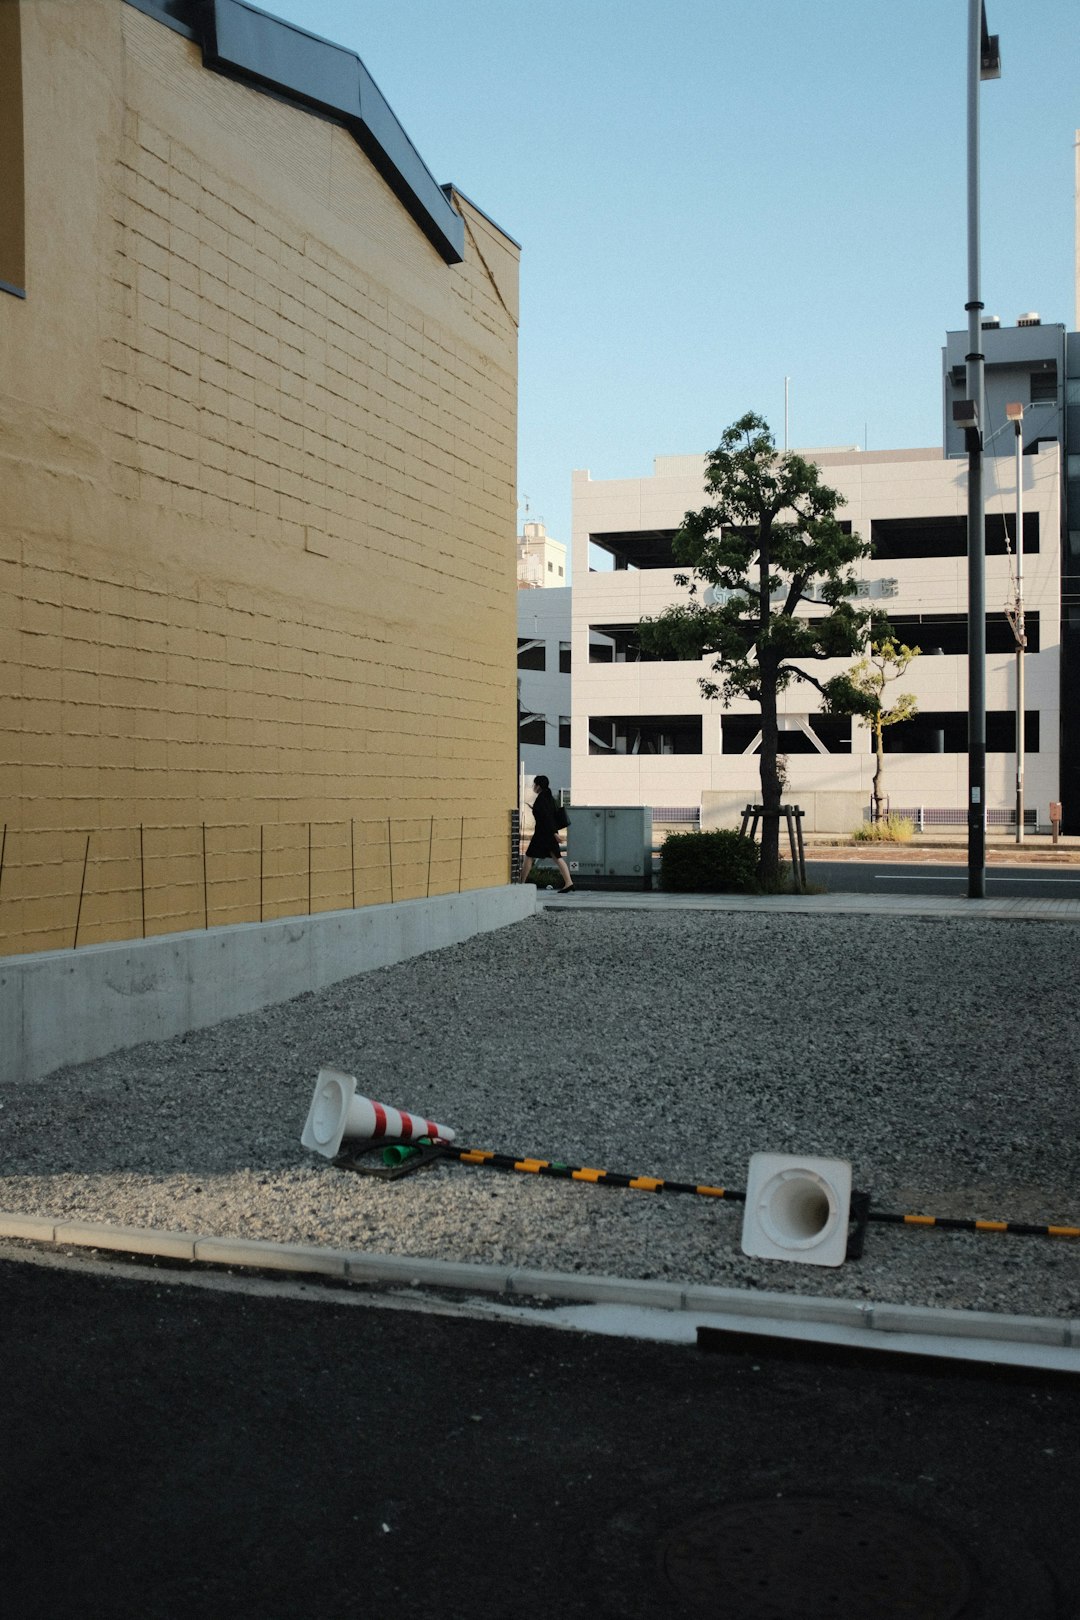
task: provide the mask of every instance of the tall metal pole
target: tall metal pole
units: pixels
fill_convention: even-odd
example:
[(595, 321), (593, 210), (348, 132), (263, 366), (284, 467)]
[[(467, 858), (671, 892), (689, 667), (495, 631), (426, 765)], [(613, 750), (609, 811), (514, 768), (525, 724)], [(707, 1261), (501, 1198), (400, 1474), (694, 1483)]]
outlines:
[(967, 138), (968, 312), (967, 397), (976, 407), (976, 422), (968, 434), (968, 708), (968, 898), (985, 898), (986, 728), (985, 506), (982, 473), (982, 437), (985, 413), (980, 284), (979, 127), (979, 87), (982, 76), (997, 76), (989, 60), (996, 50), (996, 38), (991, 44), (986, 33), (984, 0), (969, 0)]
[(1024, 675), (1024, 656), (1026, 645), (1023, 593), (1023, 479), (1022, 456), (1022, 406), (1021, 415), (1015, 422), (1016, 444), (1016, 593), (1014, 633), (1016, 644), (1016, 844), (1022, 844), (1024, 835), (1025, 700)]

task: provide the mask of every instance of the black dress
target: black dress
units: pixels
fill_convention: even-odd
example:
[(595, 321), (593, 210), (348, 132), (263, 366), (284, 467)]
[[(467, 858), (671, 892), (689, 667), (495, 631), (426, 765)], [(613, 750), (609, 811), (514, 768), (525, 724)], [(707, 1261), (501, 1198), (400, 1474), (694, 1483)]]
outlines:
[(559, 859), (562, 854), (556, 823), (557, 806), (550, 789), (542, 789), (532, 805), (535, 829), (526, 850), (526, 857), (533, 859)]

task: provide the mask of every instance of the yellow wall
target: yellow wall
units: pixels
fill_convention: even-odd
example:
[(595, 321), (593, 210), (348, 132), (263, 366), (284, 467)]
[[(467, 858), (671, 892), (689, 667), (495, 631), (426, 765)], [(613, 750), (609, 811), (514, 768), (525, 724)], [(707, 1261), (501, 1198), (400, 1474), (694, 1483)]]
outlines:
[(0, 296), (0, 821), (7, 827), (0, 874), (0, 951), (70, 946), (82, 887), (78, 942), (133, 937), (148, 932), (306, 912), (332, 907), (391, 899), (388, 847), (394, 846), (394, 899), (504, 882), (516, 760), (514, 494), (516, 434), (517, 248), (458, 197), (466, 222), (466, 261), (448, 268), (345, 130), (203, 68), (199, 47), (118, 0), (39, 0), (22, 5), (27, 299)]

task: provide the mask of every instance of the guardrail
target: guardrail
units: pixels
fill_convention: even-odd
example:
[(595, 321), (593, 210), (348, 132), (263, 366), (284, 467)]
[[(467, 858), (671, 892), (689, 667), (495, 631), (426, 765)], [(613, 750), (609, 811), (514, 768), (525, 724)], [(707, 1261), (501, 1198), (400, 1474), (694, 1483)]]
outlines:
[[(890, 807), (887, 814), (911, 820), (919, 833), (934, 828), (954, 827), (967, 828), (968, 816), (965, 808), (918, 807)], [(984, 813), (984, 828), (997, 827), (1016, 830), (1016, 810), (1006, 808), (987, 808)], [(1024, 829), (1036, 834), (1050, 834), (1052, 824), (1039, 822), (1037, 809), (1024, 809)], [(873, 820), (871, 806), (863, 810), (864, 822)]]

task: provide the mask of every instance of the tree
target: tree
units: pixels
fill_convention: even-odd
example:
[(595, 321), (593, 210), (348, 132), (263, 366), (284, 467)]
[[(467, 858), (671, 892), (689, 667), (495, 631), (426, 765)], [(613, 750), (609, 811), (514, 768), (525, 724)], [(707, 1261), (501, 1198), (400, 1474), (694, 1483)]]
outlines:
[(778, 696), (794, 681), (805, 681), (824, 691), (822, 683), (802, 666), (808, 662), (853, 656), (865, 643), (869, 615), (851, 607), (857, 584), (850, 565), (870, 550), (859, 536), (845, 530), (836, 514), (845, 497), (821, 483), (819, 467), (796, 455), (778, 452), (766, 421), (748, 412), (724, 432), (719, 446), (707, 458), (705, 489), (713, 502), (686, 516), (674, 542), (675, 559), (694, 572), (675, 576), (691, 598), (642, 623), (642, 645), (649, 651), (664, 657), (689, 658), (716, 655), (712, 669), (721, 679), (699, 681), (704, 696), (720, 698), (726, 708), (738, 696), (760, 704), (762, 735), (760, 773), (763, 820), (760, 875), (765, 887), (775, 884), (779, 869)]
[(921, 649), (893, 641), (891, 636), (879, 633), (879, 638), (871, 642), (868, 654), (848, 671), (825, 684), (826, 705), (831, 713), (857, 715), (874, 734), (876, 765), (873, 786), (873, 818), (875, 822), (883, 820), (884, 757), (883, 734), (885, 728), (912, 718), (917, 712), (917, 701), (912, 693), (898, 693), (891, 707), (884, 707), (884, 688), (902, 676)]

